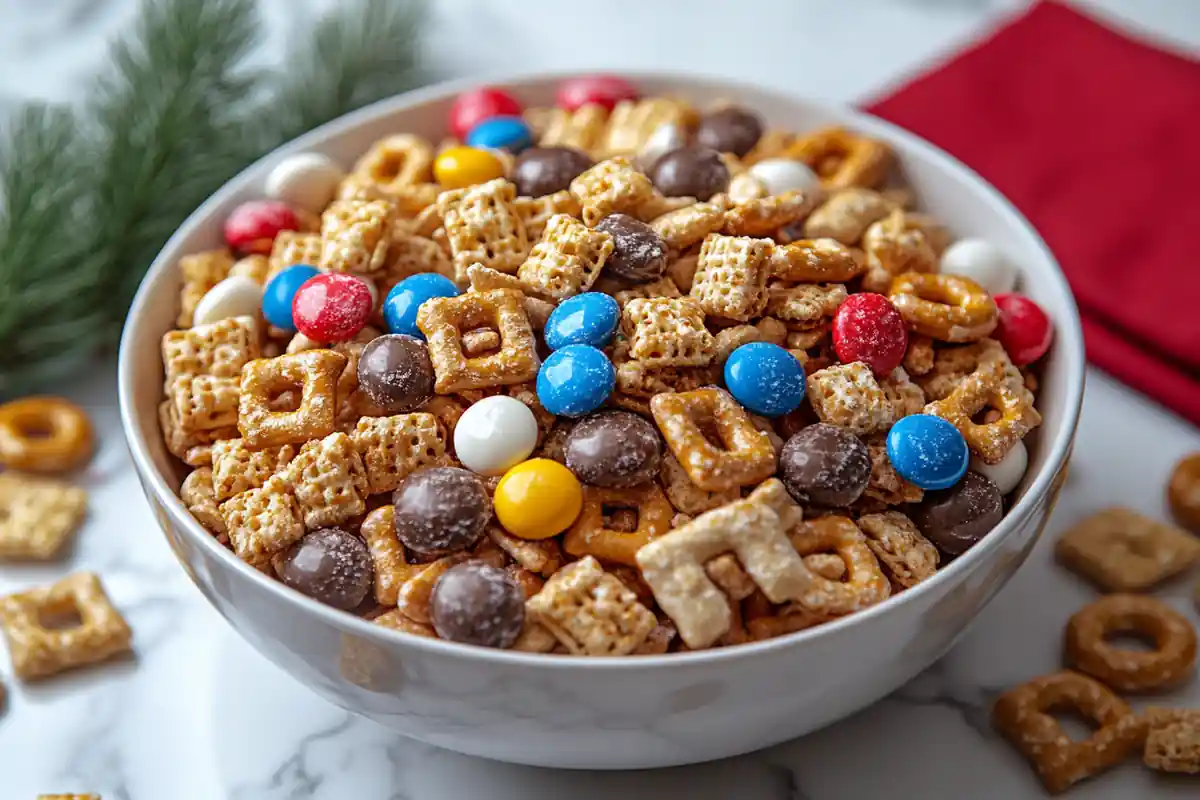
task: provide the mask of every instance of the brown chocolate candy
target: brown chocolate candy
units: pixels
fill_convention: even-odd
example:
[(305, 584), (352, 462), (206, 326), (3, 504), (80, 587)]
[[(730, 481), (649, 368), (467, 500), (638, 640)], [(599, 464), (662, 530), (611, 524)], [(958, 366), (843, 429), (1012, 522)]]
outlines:
[(750, 152), (760, 139), (764, 131), (764, 126), (760, 116), (744, 108), (732, 106), (705, 114), (701, 119), (696, 131), (696, 141), (700, 144), (722, 153), (732, 153), (740, 158)]
[(661, 441), (656, 427), (638, 414), (624, 411), (604, 411), (584, 418), (577, 423), (568, 435), (564, 447), (566, 464), (582, 482), (604, 487), (623, 488), (635, 486), (651, 480), (658, 473), (661, 462)]
[(780, 455), (779, 475), (790, 494), (799, 502), (831, 507), (845, 507), (857, 500), (867, 486), (872, 471), (868, 448), (859, 438), (836, 426), (825, 423), (817, 423), (803, 428), (786, 442)]
[(424, 556), (440, 556), (464, 550), (474, 545), (483, 534), (492, 513), (491, 502), (485, 487), (477, 475), (465, 469), (450, 467), (435, 467), (418, 471), (407, 477), (393, 493), (395, 528), (398, 540), (406, 547)]
[(505, 570), (476, 561), (469, 561), (453, 567), (440, 576), (435, 585), (430, 600), (430, 617), (434, 628), (441, 639), (487, 647), (510, 648), (522, 632), (525, 613), (525, 593)]
[(651, 169), (650, 176), (655, 186), (666, 196), (681, 197), (694, 197), (703, 202), (728, 188), (730, 174), (718, 151), (702, 146), (686, 146), (670, 152), (658, 159)]
[(329, 606), (344, 610), (354, 609), (365, 599), (373, 584), (373, 565), (368, 549), (362, 539), (340, 528), (333, 527), (318, 529), (306, 534), (287, 551), (278, 568), (278, 575), (282, 582), (294, 589)]
[(516, 185), (519, 196), (539, 197), (567, 189), (573, 179), (594, 165), (592, 161), (584, 152), (567, 147), (535, 147), (524, 150), (516, 159), (510, 180)]
[(926, 492), (923, 501), (909, 514), (921, 532), (941, 551), (951, 557), (962, 554), (979, 541), (999, 523), (1003, 516), (1003, 498), (997, 486), (990, 479), (969, 470), (958, 483), (948, 489)]
[(648, 225), (630, 216), (618, 213), (607, 216), (596, 225), (596, 230), (609, 233), (613, 238), (614, 245), (612, 253), (605, 262), (606, 271), (621, 279), (638, 282), (650, 282), (662, 276), (667, 264), (667, 247), (663, 239)]
[(415, 337), (399, 334), (385, 334), (374, 339), (364, 347), (359, 357), (357, 368), (359, 387), (372, 402), (388, 415), (412, 411), (432, 397), (435, 376), (426, 344)]

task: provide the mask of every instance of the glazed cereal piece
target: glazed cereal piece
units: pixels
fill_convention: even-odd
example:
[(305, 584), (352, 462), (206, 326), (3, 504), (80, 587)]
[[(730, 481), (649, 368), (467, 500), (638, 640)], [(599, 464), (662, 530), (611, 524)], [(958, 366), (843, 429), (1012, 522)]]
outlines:
[(517, 271), (517, 277), (541, 295), (557, 300), (561, 300), (591, 288), (613, 248), (613, 237), (606, 232), (590, 229), (577, 220), (563, 213), (551, 218), (547, 224), (543, 236)]
[(633, 287), (612, 292), (612, 296), (617, 302), (619, 307), (623, 308), (631, 301), (637, 299), (650, 299), (655, 298), (674, 299), (682, 296), (678, 287), (670, 278), (665, 276), (657, 280), (647, 283), (640, 284)]
[(260, 356), (257, 325), (253, 317), (230, 318), (184, 330), (171, 331), (164, 335), (161, 344), (165, 376), (164, 385), (169, 388), (178, 377), (204, 375), (225, 378), (239, 378), (244, 365)]
[[(663, 458), (660, 470), (660, 479), (668, 498), (673, 506), (685, 516), (694, 516), (732, 502), (740, 498), (740, 492), (737, 486), (717, 492), (712, 492), (702, 489), (692, 482), (685, 470), (673, 456), (666, 454)], [(677, 525), (673, 519), (672, 527), (678, 527), (691, 519), (681, 521)]]
[(719, 366), (723, 366), (725, 362), (733, 351), (746, 344), (762, 340), (762, 333), (758, 328), (752, 325), (738, 325), (723, 329), (716, 334), (714, 344), (714, 362)]
[(305, 532), (301, 510), (286, 478), (280, 475), (273, 475), (261, 487), (241, 493), (219, 506), (231, 544), (235, 552), (243, 561), (264, 572), (269, 572), (272, 557), (282, 552), (301, 538)]
[(791, 286), (777, 282), (768, 288), (766, 313), (791, 325), (805, 327), (818, 325), (831, 319), (848, 296), (847, 288), (841, 283), (814, 284), (810, 283)]
[[(20, 679), (28, 681), (46, 677), (71, 669), (105, 660), (130, 649), (131, 631), (119, 612), (112, 606), (95, 574), (87, 572), (73, 574), (47, 587), (36, 588), (0, 598), (0, 628), (7, 642), (14, 672)], [(69, 627), (45, 627), (54, 619), (69, 619), (77, 616), (79, 624)]]
[(502, 179), (496, 179), (480, 185), (445, 192), (439, 196), (438, 203), (456, 271), (456, 283), (466, 283), (468, 266), (478, 263), (503, 273), (515, 273), (528, 255), (530, 247), (528, 236), (514, 203), (516, 197), (514, 184)]
[(920, 386), (912, 382), (903, 367), (897, 367), (879, 381), (880, 386), (887, 398), (893, 409), (895, 419), (899, 419), (905, 416), (921, 413), (926, 405), (926, 397)]
[[(243, 368), (237, 424), (248, 448), (257, 449), (288, 444), (300, 444), (329, 435), (335, 429), (337, 381), (347, 362), (346, 356), (331, 350), (310, 350), (302, 353), (252, 361)], [(300, 402), (294, 411), (279, 411), (272, 408), (273, 399), (290, 390), (300, 392)]]
[(184, 375), (175, 379), (169, 388), (168, 397), (172, 405), (172, 418), (184, 434), (192, 434), (227, 428), (238, 423), (240, 383), (237, 378), (216, 377), (209, 375)]
[[(992, 709), (993, 724), (1031, 763), (1049, 794), (1060, 794), (1077, 782), (1098, 774), (1118, 764), (1141, 744), (1145, 736), (1145, 724), (1126, 703), (1101, 684), (1079, 673), (1064, 671), (1034, 679), (1003, 694)], [(1077, 712), (1092, 722), (1097, 728), (1090, 738), (1080, 741), (1073, 741), (1050, 712), (1068, 709)]]
[(397, 134), (377, 140), (354, 165), (351, 174), (374, 185), (379, 191), (389, 194), (398, 190), (431, 181), (434, 153), (431, 144), (421, 137), (410, 134)]
[(215, 442), (212, 446), (212, 468), (211, 472), (214, 501), (219, 504), (242, 492), (262, 486), (268, 478), (286, 466), (295, 457), (296, 449), (292, 444), (258, 450), (250, 450), (243, 439), (235, 438)]
[(437, 418), (429, 413), (420, 412), (386, 417), (362, 417), (351, 435), (354, 448), (364, 464), (370, 495), (394, 491), (404, 478), (421, 468), (444, 465), (446, 452), (445, 439), (439, 428)]
[(236, 427), (224, 428), (199, 432), (185, 432), (181, 429), (171, 401), (166, 400), (158, 405), (158, 418), (165, 446), (169, 452), (189, 464), (193, 458), (203, 460), (204, 448), (209, 447), (212, 442), (225, 438), (237, 437), (238, 432)]
[(871, 462), (871, 475), (863, 495), (885, 505), (895, 505), (903, 503), (916, 503), (922, 500), (924, 492), (921, 488), (901, 477), (892, 465), (888, 457), (884, 440), (881, 436), (878, 440), (871, 440), (866, 442)]
[(1174, 709), (1151, 707), (1144, 714), (1148, 729), (1143, 756), (1145, 766), (1162, 772), (1200, 775), (1200, 709)]
[[(930, 337), (917, 334), (910, 334), (908, 346), (901, 366), (911, 375), (918, 376), (923, 376), (927, 374), (933, 369), (935, 357), (932, 339)], [(985, 339), (980, 342), (989, 342), (994, 340)]]
[(543, 590), (528, 601), (526, 608), (532, 619), (550, 631), (572, 654), (594, 656), (619, 656), (629, 654), (642, 644), (658, 623), (654, 614), (636, 600), (635, 595), (616, 578), (606, 573), (594, 557), (588, 556), (558, 571), (547, 581)]
[(912, 521), (903, 512), (889, 511), (884, 513), (864, 515), (858, 518), (857, 525), (866, 537), (866, 544), (874, 554), (893, 583), (900, 588), (910, 588), (935, 574), (940, 558), (937, 548), (923, 536)]
[(368, 493), (368, 482), (365, 468), (350, 436), (341, 432), (335, 432), (323, 438), (306, 444), (287, 467), (286, 478), (290, 483), (301, 512), (304, 524), (308, 530), (339, 525), (366, 512), (365, 500)]
[(804, 222), (803, 232), (806, 239), (832, 238), (846, 245), (857, 244), (869, 226), (887, 215), (894, 209), (894, 205), (880, 194), (868, 189), (852, 188), (833, 193), (826, 202), (815, 209)]
[(582, 209), (578, 201), (567, 189), (540, 197), (517, 197), (513, 204), (525, 228), (529, 241), (535, 241), (541, 238), (550, 219), (556, 215), (563, 214), (576, 218), (581, 217)]
[(862, 245), (866, 254), (867, 270), (863, 280), (863, 290), (885, 294), (889, 292), (892, 281), (896, 276), (906, 273), (928, 273), (937, 271), (937, 257), (925, 234), (924, 228), (912, 221), (906, 212), (897, 209), (884, 218), (870, 225), (862, 237)]
[(432, 239), (418, 235), (393, 233), (383, 267), (376, 278), (381, 299), (398, 282), (413, 275), (428, 272), (436, 273), (454, 281), (456, 274), (448, 254)]
[(530, 108), (525, 113), (525, 119), (538, 136), (538, 144), (542, 147), (560, 146), (569, 147), (588, 153), (599, 151), (609, 113), (602, 105), (586, 104), (572, 112), (559, 108)]
[(767, 305), (766, 281), (773, 244), (770, 239), (757, 239), (712, 234), (705, 239), (699, 255), (697, 270), (693, 279), (689, 295), (705, 313), (733, 320), (746, 321), (761, 314)]
[(408, 564), (405, 549), (398, 539), (395, 528), (395, 508), (389, 503), (368, 513), (361, 526), (360, 533), (366, 543), (372, 560), (374, 572), (374, 601), (384, 606), (396, 606), (401, 587), (423, 570), (424, 564)]
[(638, 551), (636, 559), (644, 580), (651, 588), (660, 607), (675, 624), (684, 643), (693, 650), (710, 646), (732, 628), (733, 615), (728, 598), (706, 574), (705, 564), (726, 553), (734, 552), (742, 568), (772, 602), (780, 603), (797, 598), (812, 586), (812, 576), (787, 538), (787, 532), (802, 516), (780, 481), (772, 478), (758, 487), (748, 497), (710, 511), (656, 539)]
[(1175, 527), (1148, 518), (1126, 508), (1111, 508), (1080, 521), (1056, 542), (1055, 555), (1062, 564), (1089, 580), (1105, 592), (1141, 592), (1190, 567), (1200, 558), (1200, 541)]
[(789, 537), (793, 546), (800, 555), (805, 557), (832, 552), (845, 564), (846, 580), (828, 579), (815, 574), (810, 576), (810, 584), (799, 596), (792, 598), (794, 604), (784, 609), (786, 615), (791, 609), (827, 617), (843, 616), (882, 602), (890, 596), (890, 585), (865, 537), (852, 520), (841, 516), (826, 516), (801, 523), (790, 532)]
[(716, 195), (708, 201), (693, 203), (655, 218), (649, 225), (661, 237), (668, 247), (677, 252), (685, 250), (702, 242), (707, 236), (720, 230), (725, 223), (725, 216), (729, 206), (728, 198), (723, 195)]
[(655, 196), (654, 186), (647, 176), (636, 170), (628, 157), (618, 156), (601, 162), (576, 177), (570, 184), (570, 191), (582, 206), (582, 219), (589, 227), (593, 227), (610, 214), (617, 213), (635, 214), (640, 206)]
[(771, 277), (790, 282), (821, 283), (844, 283), (862, 274), (866, 265), (860, 252), (832, 238), (800, 239), (785, 245), (777, 245), (773, 251), (770, 264)]
[(87, 493), (82, 489), (54, 479), (32, 477), (9, 471), (0, 473), (0, 560), (49, 560), (55, 557), (73, 536), (85, 516), (87, 507)]
[(717, 382), (718, 377), (714, 370), (708, 367), (649, 367), (639, 361), (627, 361), (617, 364), (616, 384), (618, 391), (632, 397), (648, 399), (661, 392), (673, 392), (692, 391)]
[(323, 240), (319, 234), (294, 231), (281, 231), (274, 239), (268, 261), (267, 282), (280, 272), (290, 266), (301, 264), (316, 266), (320, 264), (323, 251)]
[[(641, 486), (621, 489), (584, 485), (583, 510), (563, 539), (563, 549), (574, 557), (593, 556), (604, 562), (636, 566), (635, 554), (642, 546), (670, 530), (670, 521), (675, 511), (656, 483), (648, 483)], [(633, 523), (632, 530), (622, 530), (606, 520), (618, 509), (632, 509)]]
[[(535, 379), (540, 365), (533, 331), (523, 306), (521, 293), (510, 290), (495, 290), (483, 293), (471, 292), (452, 298), (435, 298), (424, 303), (418, 313), (417, 325), (427, 338), (430, 357), (436, 375), (435, 390), (438, 394), (449, 394), (471, 389), (480, 389), (527, 382)], [(487, 326), (500, 334), (500, 349), (493, 354), (469, 359), (462, 349), (462, 334), (467, 331)]]
[(854, 133), (840, 127), (828, 127), (799, 138), (787, 148), (788, 157), (802, 161), (819, 176), (824, 187), (831, 190), (842, 189), (849, 187), (877, 187), (883, 180), (894, 159), (891, 148), (884, 142)]
[(266, 254), (250, 254), (234, 262), (229, 272), (229, 277), (248, 277), (260, 286), (266, 283), (269, 270), (269, 260)]
[(227, 249), (224, 248), (190, 254), (181, 258), (178, 266), (182, 281), (180, 292), (180, 311), (175, 324), (182, 329), (191, 327), (196, 307), (205, 294), (228, 275), (234, 263), (233, 255)]
[(321, 216), (322, 251), (319, 266), (326, 271), (367, 275), (377, 272), (384, 264), (390, 243), (394, 206), (386, 201), (337, 200), (330, 204)]
[(481, 264), (476, 263), (467, 268), (467, 278), (470, 291), (482, 293), (500, 289), (504, 289), (522, 292), (528, 297), (540, 298), (545, 296), (539, 289), (523, 281), (514, 274), (506, 274), (485, 267)]
[[(1115, 690), (1127, 693), (1153, 691), (1180, 684), (1194, 677), (1197, 651), (1197, 634), (1188, 619), (1157, 599), (1140, 595), (1112, 594), (1095, 601), (1074, 614), (1068, 622), (1064, 636), (1064, 652), (1070, 666), (1101, 681)], [(1110, 640), (1120, 633), (1134, 634), (1155, 645), (1150, 651), (1133, 650), (1121, 647)]]
[[(1031, 396), (1023, 387), (1015, 388), (1006, 378), (1003, 367), (995, 362), (990, 369), (979, 369), (967, 376), (953, 393), (944, 399), (929, 403), (923, 412), (941, 417), (952, 423), (963, 435), (972, 452), (987, 464), (998, 464), (1011, 449), (1030, 431), (1041, 423), (1041, 416), (1032, 405)], [(999, 412), (999, 418), (979, 423), (973, 421), (979, 413), (990, 408)]]
[[(742, 407), (724, 389), (708, 388), (684, 393), (661, 393), (652, 398), (650, 404), (654, 418), (668, 446), (693, 483), (702, 489), (715, 492), (756, 484), (773, 474), (777, 465), (777, 458), (769, 437), (755, 427)], [(709, 430), (723, 446), (717, 448), (705, 435)]]
[(833, 424), (859, 435), (863, 435), (885, 430), (894, 422), (894, 411), (892, 405), (868, 367), (859, 361), (848, 364), (838, 364), (813, 373), (808, 377), (807, 394), (813, 410), (821, 421)]
[(1200, 453), (1192, 453), (1179, 461), (1174, 467), (1167, 489), (1168, 504), (1175, 519), (1181, 526), (1195, 533), (1200, 533)]
[(487, 527), (487, 535), (494, 544), (522, 567), (543, 577), (549, 577), (559, 570), (566, 561), (557, 539), (527, 540), (512, 536), (497, 525)]
[(220, 514), (218, 504), (215, 499), (213, 473), (211, 467), (202, 467), (194, 470), (185, 477), (180, 489), (180, 498), (200, 524), (223, 543), (229, 543), (224, 520)]
[(430, 638), (438, 638), (431, 624), (417, 622), (404, 615), (398, 608), (383, 613), (371, 620), (373, 624), (404, 633)]
[[(736, 203), (726, 212), (722, 233), (732, 236), (770, 236), (782, 227), (795, 223), (807, 216), (823, 198), (822, 191), (788, 191), (780, 195), (744, 199)], [(731, 183), (730, 195), (735, 194)]]
[(632, 300), (622, 310), (621, 329), (629, 341), (629, 357), (640, 362), (647, 367), (678, 367), (707, 365), (712, 359), (713, 338), (704, 325), (704, 310), (691, 299), (653, 298)]

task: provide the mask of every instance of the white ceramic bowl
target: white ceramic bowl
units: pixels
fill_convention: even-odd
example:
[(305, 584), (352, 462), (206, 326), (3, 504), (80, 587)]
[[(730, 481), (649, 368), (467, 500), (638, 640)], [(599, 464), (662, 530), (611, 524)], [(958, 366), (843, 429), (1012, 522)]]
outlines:
[[(827, 107), (775, 92), (715, 79), (657, 73), (629, 75), (645, 94), (681, 95), (703, 106), (720, 98), (736, 98), (777, 126), (800, 131), (831, 123), (844, 124), (892, 143), (922, 203), (960, 235), (979, 236), (999, 244), (1022, 268), (1022, 288), (1054, 318), (1057, 334), (1038, 398), (1045, 423), (1031, 440), (1031, 466), (1009, 515), (983, 541), (933, 578), (871, 609), (813, 629), (761, 643), (701, 652), (606, 660), (525, 654), (471, 647), (395, 633), (312, 601), (245, 565), (201, 528), (175, 496), (183, 474), (161, 444), (155, 409), (161, 398), (160, 336), (174, 325), (179, 281), (176, 265), (181, 255), (219, 245), (222, 219), (237, 203), (260, 195), (267, 172), (285, 154), (314, 149), (348, 165), (376, 139), (393, 132), (416, 132), (437, 141), (443, 134), (449, 103), (465, 83), (437, 86), (387, 100), (323, 126), (249, 167), (197, 210), (165, 246), (142, 283), (127, 321), (120, 350), (119, 387), (123, 423), (139, 477), (158, 520), (187, 574), (238, 632), (275, 663), (328, 700), (408, 736), (459, 752), (524, 764), (579, 768), (645, 768), (699, 762), (759, 749), (818, 729), (885, 696), (941, 657), (1022, 562), (1037, 539), (1057, 496), (1075, 431), (1083, 392), (1084, 356), (1078, 317), (1065, 280), (1043, 242), (1008, 202), (974, 173), (932, 146), (894, 126), (849, 109)], [(498, 81), (528, 105), (550, 105), (561, 74)]]

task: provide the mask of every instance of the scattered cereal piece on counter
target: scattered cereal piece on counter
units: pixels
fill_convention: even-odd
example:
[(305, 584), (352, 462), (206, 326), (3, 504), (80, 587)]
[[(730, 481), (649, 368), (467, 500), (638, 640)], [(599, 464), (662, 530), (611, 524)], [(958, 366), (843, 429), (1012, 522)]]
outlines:
[(0, 477), (0, 560), (28, 559), (37, 560), (49, 560), (58, 555), (78, 528), (86, 512), (88, 496), (83, 489), (52, 479), (26, 476), (13, 472), (1, 472)]
[(1151, 707), (1144, 712), (1148, 727), (1143, 757), (1146, 766), (1161, 772), (1195, 775), (1200, 774), (1200, 709), (1174, 709)]
[(1193, 453), (1186, 456), (1174, 466), (1167, 488), (1167, 499), (1172, 515), (1179, 524), (1194, 533), (1200, 533), (1200, 453)]
[(1170, 525), (1153, 520), (1126, 508), (1112, 508), (1094, 514), (1082, 520), (1062, 535), (1056, 544), (1055, 554), (1060, 563), (1092, 582), (1105, 592), (1135, 592), (1146, 591), (1166, 579), (1192, 566), (1200, 557), (1200, 540)]

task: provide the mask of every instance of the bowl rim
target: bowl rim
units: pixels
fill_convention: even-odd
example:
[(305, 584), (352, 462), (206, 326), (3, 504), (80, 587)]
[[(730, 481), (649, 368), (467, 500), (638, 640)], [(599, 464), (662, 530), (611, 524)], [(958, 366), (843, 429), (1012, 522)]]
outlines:
[(755, 658), (806, 644), (820, 638), (833, 637), (887, 614), (950, 581), (987, 557), (1028, 518), (1048, 491), (1068, 458), (1076, 432), (1082, 405), (1086, 362), (1079, 313), (1061, 267), (1039, 233), (1005, 196), (968, 166), (926, 140), (894, 124), (853, 107), (814, 100), (780, 89), (702, 72), (634, 69), (604, 71), (634, 82), (675, 83), (685, 87), (716, 89), (731, 95), (747, 92), (789, 103), (801, 102), (810, 107), (845, 119), (850, 126), (870, 129), (915, 151), (938, 168), (971, 182), (1000, 216), (1024, 231), (1052, 269), (1044, 280), (1060, 298), (1063, 313), (1055, 332), (1055, 349), (1065, 361), (1064, 420), (1053, 441), (1044, 443), (1049, 452), (1041, 471), (997, 527), (987, 537), (930, 578), (871, 607), (821, 625), (759, 642), (689, 652), (604, 658), (581, 658), (572, 655), (533, 653), (474, 646), (390, 630), (355, 615), (322, 604), (249, 566), (202, 528), (158, 470), (138, 426), (133, 383), (136, 344), (144, 312), (153, 300), (152, 288), (174, 265), (167, 257), (229, 197), (237, 192), (264, 164), (344, 134), (369, 121), (449, 97), (464, 90), (484, 85), (520, 90), (531, 84), (545, 84), (596, 73), (586, 70), (534, 70), (443, 81), (378, 101), (328, 122), (269, 152), (237, 174), (190, 214), (163, 247), (143, 277), (125, 321), (118, 355), (118, 391), (121, 421), (135, 469), (167, 513), (173, 525), (220, 562), (286, 603), (293, 604), (343, 632), (359, 635), (388, 648), (411, 647), (431, 655), (530, 668), (627, 670), (665, 668)]

